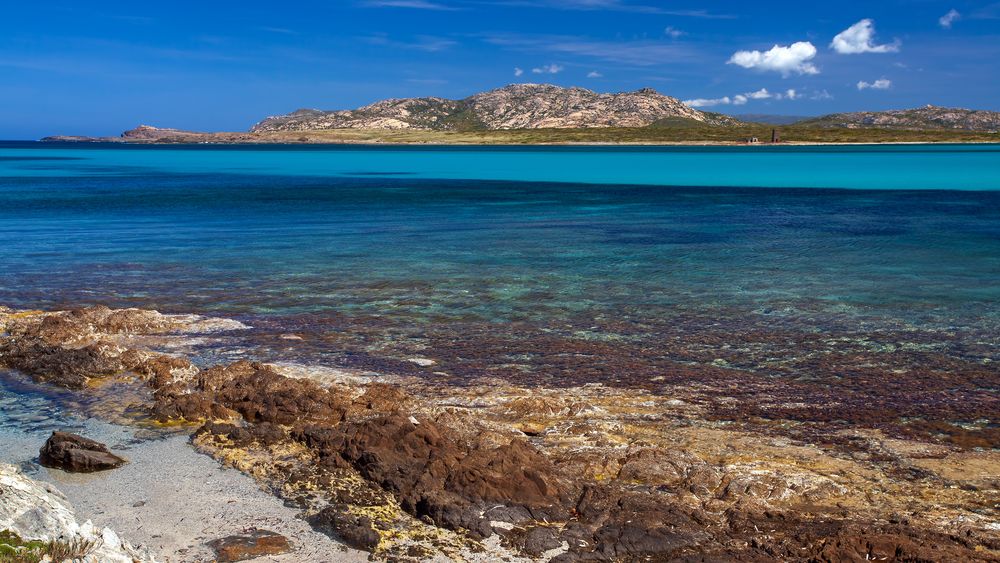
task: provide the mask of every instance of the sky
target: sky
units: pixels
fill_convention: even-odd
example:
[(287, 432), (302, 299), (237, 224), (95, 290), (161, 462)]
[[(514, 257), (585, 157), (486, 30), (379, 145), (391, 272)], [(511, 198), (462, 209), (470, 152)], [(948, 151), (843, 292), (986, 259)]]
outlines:
[(364, 0), (286, 1), (174, 0), (170, 2), (47, 0), (6, 2), (0, 20), (0, 139), (32, 139), (51, 134), (115, 135), (139, 124), (207, 131), (244, 130), (264, 117), (303, 108), (348, 109), (389, 97), (432, 96), (458, 98), (519, 81), (581, 87), (606, 93), (650, 87), (704, 109), (734, 114), (818, 115), (832, 112), (916, 107), (927, 104), (1000, 110), (1000, 2), (984, 0), (779, 1), (712, 2), (636, 0)]

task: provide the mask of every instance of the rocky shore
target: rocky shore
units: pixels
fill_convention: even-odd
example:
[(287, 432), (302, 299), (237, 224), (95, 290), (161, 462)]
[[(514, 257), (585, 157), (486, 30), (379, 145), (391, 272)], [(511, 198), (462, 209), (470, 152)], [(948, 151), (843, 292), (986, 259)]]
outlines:
[[(480, 378), (462, 386), (445, 386), (415, 375), (373, 375), (349, 370), (293, 369), (281, 365), (243, 361), (219, 365), (166, 352), (160, 339), (197, 331), (201, 317), (163, 315), (154, 311), (94, 307), (62, 312), (0, 310), (0, 365), (88, 398), (93, 413), (147, 425), (173, 425), (190, 431), (196, 448), (247, 473), (299, 510), (314, 528), (382, 558), (419, 560), (431, 558), (474, 559), (519, 557), (557, 561), (608, 560), (861, 560), (994, 561), (1000, 558), (1000, 451), (977, 444), (888, 434), (874, 424), (835, 425), (836, 438), (820, 444), (781, 431), (791, 420), (732, 425), (686, 395), (590, 384), (558, 389)], [(435, 370), (433, 363), (418, 357), (424, 369)]]

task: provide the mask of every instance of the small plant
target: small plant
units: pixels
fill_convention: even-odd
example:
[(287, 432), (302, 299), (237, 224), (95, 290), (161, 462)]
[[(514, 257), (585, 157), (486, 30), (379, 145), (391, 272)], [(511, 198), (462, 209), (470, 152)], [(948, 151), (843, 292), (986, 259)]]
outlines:
[(55, 562), (60, 562), (84, 557), (96, 547), (96, 542), (78, 538), (67, 541), (52, 540), (54, 541), (25, 540), (15, 533), (9, 530), (2, 530), (0, 534), (0, 563), (37, 563), (46, 559)]

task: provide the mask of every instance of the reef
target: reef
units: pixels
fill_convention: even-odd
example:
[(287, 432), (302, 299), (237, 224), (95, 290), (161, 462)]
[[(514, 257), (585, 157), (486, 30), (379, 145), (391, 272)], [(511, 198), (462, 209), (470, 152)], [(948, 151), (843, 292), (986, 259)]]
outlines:
[[(976, 434), (986, 442), (962, 443), (927, 432), (906, 433), (863, 416), (849, 422), (827, 420), (822, 411), (792, 406), (792, 391), (806, 394), (805, 381), (780, 381), (739, 389), (743, 402), (700, 400), (715, 389), (735, 394), (724, 367), (714, 366), (698, 385), (663, 386), (585, 383), (559, 387), (512, 378), (477, 377), (452, 386), (405, 371), (386, 375), (351, 369), (314, 371), (245, 360), (215, 365), (156, 349), (156, 336), (198, 332), (208, 321), (200, 317), (162, 315), (151, 310), (92, 308), (55, 312), (0, 310), (0, 365), (23, 372), (38, 381), (92, 395), (129, 388), (127, 409), (139, 423), (190, 427), (195, 447), (255, 477), (261, 484), (299, 508), (314, 527), (385, 559), (418, 560), (440, 554), (455, 558), (501, 548), (533, 559), (559, 561), (642, 560), (797, 560), (1000, 561), (1000, 455), (987, 434)], [(620, 355), (610, 343), (584, 341), (578, 348)], [(976, 368), (953, 375), (988, 380), (996, 373)], [(414, 369), (447, 370), (447, 364), (404, 362)], [(631, 364), (641, 373), (642, 353)]]

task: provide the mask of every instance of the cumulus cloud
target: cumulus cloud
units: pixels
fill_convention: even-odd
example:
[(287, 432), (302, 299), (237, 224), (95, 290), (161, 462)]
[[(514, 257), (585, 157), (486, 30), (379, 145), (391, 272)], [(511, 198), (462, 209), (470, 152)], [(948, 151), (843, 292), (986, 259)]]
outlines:
[(665, 27), (664, 33), (673, 39), (677, 39), (687, 33), (678, 29), (677, 29), (672, 26)]
[(859, 81), (857, 84), (857, 90), (863, 90), (868, 89), (885, 90), (890, 88), (892, 84), (890, 80), (882, 78), (874, 81), (870, 83), (865, 81)]
[(818, 68), (810, 62), (816, 55), (817, 50), (811, 42), (797, 42), (787, 46), (774, 45), (769, 51), (750, 50), (736, 51), (726, 64), (734, 64), (744, 68), (777, 72), (781, 73), (783, 77), (787, 77), (793, 73), (814, 75), (819, 73)]
[(939, 18), (939, 25), (946, 29), (950, 29), (955, 21), (961, 19), (961, 14), (955, 9), (951, 9), (949, 12)]
[(787, 89), (784, 95), (784, 97), (790, 100), (795, 100), (801, 98), (801, 96), (796, 89)]
[(900, 43), (897, 39), (891, 44), (874, 44), (875, 32), (874, 21), (870, 19), (862, 19), (834, 37), (830, 45), (831, 49), (840, 54), (885, 53), (898, 52)]
[(523, 69), (519, 68), (520, 67), (515, 67), (514, 70), (514, 77), (518, 77), (522, 76), (524, 72)]
[(592, 71), (587, 74), (587, 78), (602, 78), (603, 76), (600, 72), (596, 71)]
[(550, 64), (539, 67), (533, 68), (532, 72), (536, 74), (556, 74), (564, 70), (563, 66), (556, 64)]

